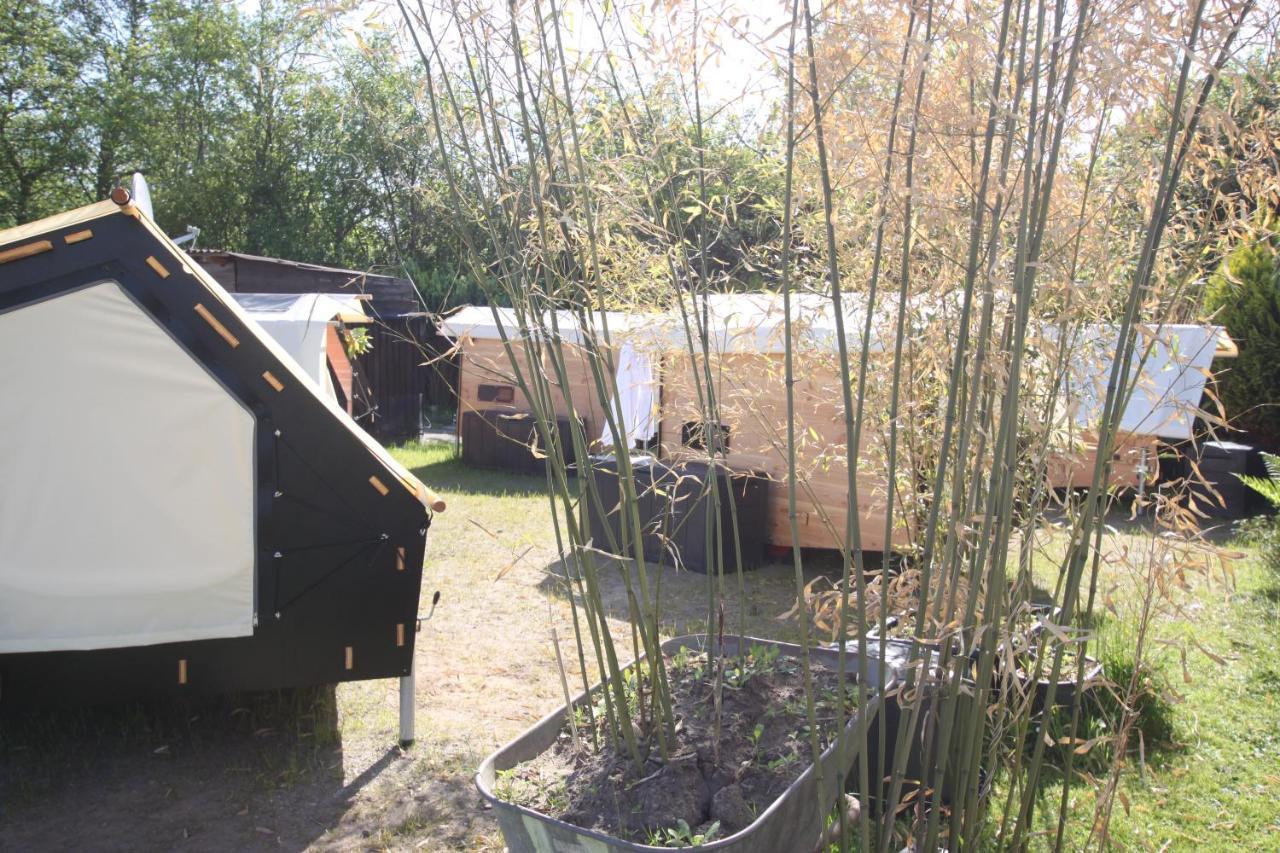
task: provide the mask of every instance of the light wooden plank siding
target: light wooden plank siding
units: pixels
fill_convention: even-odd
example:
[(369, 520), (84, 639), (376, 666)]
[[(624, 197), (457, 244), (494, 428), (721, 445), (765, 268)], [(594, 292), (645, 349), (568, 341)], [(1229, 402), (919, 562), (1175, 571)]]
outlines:
[[(771, 354), (729, 354), (713, 361), (713, 379), (721, 405), (721, 421), (730, 428), (728, 462), (733, 468), (763, 471), (773, 480), (768, 491), (768, 543), (790, 547), (793, 543), (788, 514), (786, 447), (786, 405), (783, 356)], [(848, 497), (842, 394), (837, 373), (829, 364), (803, 359), (797, 364), (795, 394), (799, 483), (796, 506), (800, 547), (839, 548), (844, 540)], [(861, 542), (863, 550), (885, 550), (886, 481), (881, 439), (872, 425), (874, 418), (869, 412), (860, 450), (858, 481)], [(683, 423), (702, 419), (688, 355), (667, 355), (663, 361), (660, 454), (675, 459), (693, 454), (681, 445)], [(900, 501), (895, 501), (893, 543), (897, 548), (911, 543), (910, 528)]]
[[(460, 347), (459, 392), (460, 411), (478, 411), (527, 412), (533, 410), (516, 381), (515, 375), (501, 341), (485, 339), (463, 340)], [(552, 401), (556, 417), (568, 418), (576, 414), (583, 422), (587, 437), (594, 442), (605, 424), (588, 352), (579, 346), (565, 344), (563, 352), (568, 383), (566, 390), (561, 387), (545, 353), (538, 366), (552, 386)], [(481, 384), (512, 387), (512, 402), (506, 403), (480, 400), (479, 391)], [(513, 342), (512, 347), (522, 374), (527, 374), (529, 367), (523, 345)]]
[(340, 401), (349, 415), (354, 412), (354, 375), (352, 365), (337, 329), (331, 323), (326, 326), (326, 354), (340, 387)]
[[(1159, 439), (1155, 436), (1128, 434), (1119, 437), (1107, 485), (1118, 488), (1134, 488), (1138, 485), (1144, 450), (1146, 453), (1146, 482), (1153, 482), (1158, 474), (1158, 453)], [(1082, 489), (1091, 486), (1097, 454), (1097, 435), (1091, 432), (1078, 437), (1078, 448), (1070, 452), (1064, 451), (1050, 455), (1045, 476), (1050, 487)]]

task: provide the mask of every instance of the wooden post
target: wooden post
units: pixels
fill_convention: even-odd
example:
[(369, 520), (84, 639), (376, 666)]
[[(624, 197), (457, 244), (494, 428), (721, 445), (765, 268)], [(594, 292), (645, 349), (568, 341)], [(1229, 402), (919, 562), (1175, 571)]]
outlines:
[(416, 681), (414, 665), (411, 658), (410, 670), (409, 674), (400, 678), (399, 694), (400, 732), (399, 742), (402, 747), (409, 747), (415, 741), (415, 705)]

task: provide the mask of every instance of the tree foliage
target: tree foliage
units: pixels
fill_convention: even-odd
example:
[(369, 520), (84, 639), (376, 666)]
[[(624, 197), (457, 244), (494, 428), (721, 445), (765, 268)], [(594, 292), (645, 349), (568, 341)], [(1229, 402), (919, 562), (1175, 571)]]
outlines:
[(1225, 366), (1219, 380), (1221, 398), (1236, 424), (1250, 431), (1256, 439), (1269, 448), (1280, 448), (1280, 351), (1280, 270), (1273, 241), (1255, 237), (1242, 243), (1230, 253), (1210, 279), (1206, 289), (1206, 309), (1215, 313), (1216, 321), (1224, 325), (1239, 347), (1239, 357)]
[[(411, 276), (432, 310), (486, 299), (473, 270), (464, 271), (455, 207), (448, 201), (438, 147), (431, 136), (423, 70), (378, 23), (352, 28), (348, 9), (325, 12), (302, 0), (267, 0), (245, 5), (211, 0), (0, 0), (0, 228), (105, 198), (116, 183), (138, 170), (149, 179), (158, 223), (171, 234), (201, 228), (198, 245)], [(589, 155), (617, 163), (612, 190), (625, 205), (646, 209), (660, 226), (639, 231), (627, 225), (609, 235), (619, 250), (613, 263), (639, 283), (651, 277), (647, 261), (678, 240), (692, 248), (694, 265), (727, 289), (761, 286), (780, 230), (781, 155), (776, 140), (742, 129), (732, 116), (705, 122), (698, 142), (673, 89), (640, 105), (633, 93), (602, 85), (584, 95), (593, 106), (583, 130)], [(636, 134), (662, 155), (661, 178), (637, 155)]]

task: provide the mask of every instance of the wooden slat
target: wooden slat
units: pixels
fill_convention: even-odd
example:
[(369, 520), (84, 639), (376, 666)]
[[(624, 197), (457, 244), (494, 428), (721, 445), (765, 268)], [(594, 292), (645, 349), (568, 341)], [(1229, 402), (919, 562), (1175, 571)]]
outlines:
[(405, 646), (405, 625), (399, 622), (396, 626), (396, 644), (399, 648)]
[(270, 371), (265, 371), (262, 375), (264, 379), (275, 391), (280, 392), (284, 389), (284, 384)]
[[(735, 469), (761, 471), (770, 478), (766, 508), (767, 542), (781, 546), (792, 545), (786, 484), (788, 473), (785, 444), (786, 388), (781, 357), (773, 354), (733, 354), (716, 359), (712, 369), (724, 422), (730, 427), (728, 464)], [(795, 391), (798, 473), (801, 483), (797, 502), (799, 546), (804, 547), (841, 548), (849, 495), (846, 461), (843, 393), (836, 370), (822, 360), (802, 354), (797, 365)], [(681, 445), (682, 424), (702, 418), (689, 358), (681, 353), (664, 356), (660, 455), (667, 459), (704, 458), (704, 451), (691, 451)], [(884, 551), (885, 499), (888, 490), (879, 437), (870, 428), (862, 432), (857, 481), (862, 549), (870, 551)], [(909, 521), (896, 505), (892, 546), (903, 547), (911, 542)]]
[(66, 235), (64, 238), (66, 244), (74, 244), (93, 238), (93, 233), (91, 229), (85, 229)]
[(396, 549), (396, 571), (404, 571), (406, 564), (406, 550), (403, 546)]
[(227, 329), (203, 304), (198, 303), (193, 307), (197, 314), (221, 337), (233, 348), (239, 347), (239, 339)]
[(61, 213), (12, 228), (0, 230), (0, 245), (8, 245), (39, 237), (105, 216), (118, 214), (121, 210), (110, 201), (102, 201), (83, 207)]
[(345, 669), (349, 671), (353, 669), (354, 665), (354, 654), (352, 646), (345, 646), (344, 659)]
[[(479, 340), (467, 338), (460, 343), (462, 353), (459, 363), (458, 395), (462, 412), (496, 410), (510, 412), (532, 411), (529, 402), (517, 385), (515, 374), (500, 341), (483, 339)], [(562, 387), (548, 359), (537, 366), (550, 384), (553, 409), (557, 418), (570, 418), (575, 412), (582, 420), (588, 437), (594, 439), (603, 428), (604, 418), (592, 371), (590, 358), (584, 349), (567, 343), (562, 347), (567, 383)], [(480, 384), (498, 384), (515, 386), (513, 401), (501, 404), (480, 401), (478, 391)], [(528, 367), (522, 344), (512, 343), (512, 349), (522, 374), (528, 382)]]
[[(1158, 474), (1158, 439), (1153, 436), (1126, 434), (1118, 437), (1106, 485), (1121, 488), (1133, 488), (1138, 485), (1139, 471), (1146, 453), (1146, 480), (1151, 483)], [(1047, 484), (1053, 488), (1087, 488), (1091, 485), (1097, 454), (1097, 438), (1091, 431), (1078, 437), (1078, 445), (1075, 450), (1050, 453), (1046, 470)]]
[(171, 273), (155, 256), (148, 256), (146, 259), (146, 263), (163, 279), (167, 279)]
[(6, 263), (26, 258), (52, 250), (53, 246), (52, 242), (48, 240), (39, 240), (9, 249), (0, 252), (0, 264)]
[(369, 481), (374, 488), (383, 496), (387, 495), (389, 491), (388, 487), (375, 475), (374, 476), (370, 476)]
[(186, 659), (179, 659), (178, 664), (178, 684), (186, 684), (188, 680), (188, 664)]

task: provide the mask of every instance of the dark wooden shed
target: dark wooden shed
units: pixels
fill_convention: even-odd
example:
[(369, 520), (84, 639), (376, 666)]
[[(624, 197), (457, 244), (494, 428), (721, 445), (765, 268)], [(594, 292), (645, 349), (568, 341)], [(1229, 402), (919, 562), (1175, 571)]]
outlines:
[(381, 441), (390, 442), (418, 437), (424, 428), (423, 413), (426, 405), (451, 405), (456, 385), (456, 367), (446, 359), (437, 361), (452, 345), (440, 336), (430, 314), (426, 311), (410, 279), (219, 250), (202, 250), (191, 253), (194, 260), (229, 292), (274, 293), (328, 293), (364, 296), (367, 312), (377, 320), (370, 329), (373, 347), (369, 353), (355, 358), (357, 403), (353, 414), (362, 426)]

